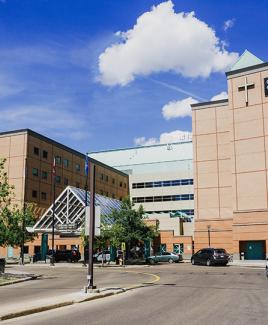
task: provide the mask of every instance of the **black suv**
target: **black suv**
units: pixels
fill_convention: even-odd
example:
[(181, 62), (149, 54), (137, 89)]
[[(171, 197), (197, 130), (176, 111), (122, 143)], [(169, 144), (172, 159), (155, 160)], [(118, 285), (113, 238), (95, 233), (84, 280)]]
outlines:
[(203, 264), (208, 266), (220, 264), (220, 265), (224, 265), (226, 266), (229, 261), (230, 255), (224, 250), (226, 249), (218, 248), (205, 248), (200, 250), (196, 253), (192, 255), (191, 260), (192, 265), (199, 264)]
[[(72, 262), (77, 262), (81, 259), (81, 255), (79, 251), (77, 250), (56, 250), (54, 253), (55, 262), (63, 261)], [(48, 256), (51, 257), (52, 257), (52, 251), (51, 249), (48, 253)]]

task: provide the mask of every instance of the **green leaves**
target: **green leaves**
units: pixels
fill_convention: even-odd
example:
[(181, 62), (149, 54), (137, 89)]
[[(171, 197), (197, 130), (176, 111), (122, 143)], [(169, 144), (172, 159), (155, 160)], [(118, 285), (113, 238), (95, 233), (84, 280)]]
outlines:
[(113, 221), (110, 227), (111, 237), (111, 241), (113, 241), (115, 245), (114, 246), (118, 247), (121, 242), (126, 242), (131, 246), (143, 241), (149, 240), (154, 238), (157, 234), (157, 229), (152, 226), (148, 226), (145, 221), (143, 207), (141, 206), (136, 210), (133, 209), (133, 206), (129, 197), (127, 197), (122, 201), (122, 205), (121, 210), (115, 210), (110, 214), (109, 219)]
[(33, 212), (34, 208), (34, 204), (25, 204), (25, 206), (20, 208), (11, 201), (14, 199), (13, 186), (9, 185), (8, 180), (7, 174), (5, 171), (4, 165), (6, 161), (5, 159), (0, 159), (0, 246), (20, 246), (24, 237), (24, 241), (34, 240), (35, 234), (29, 234), (26, 230), (27, 225), (29, 227), (34, 225), (36, 221)]

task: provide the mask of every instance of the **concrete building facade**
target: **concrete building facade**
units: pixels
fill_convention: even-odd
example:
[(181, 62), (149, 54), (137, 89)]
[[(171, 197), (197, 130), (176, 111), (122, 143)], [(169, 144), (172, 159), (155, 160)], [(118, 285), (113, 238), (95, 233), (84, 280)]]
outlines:
[(209, 238), (212, 246), (222, 247), (234, 254), (234, 258), (263, 259), (267, 256), (268, 248), (268, 172), (267, 168), (268, 154), (268, 63), (264, 63), (246, 50), (230, 71), (226, 73), (228, 85), (228, 99), (205, 103), (192, 104), (193, 118), (194, 176), (195, 192), (195, 250), (208, 246)]
[[(160, 238), (159, 244), (161, 249), (169, 251), (178, 251), (182, 252), (186, 255), (190, 255), (192, 251), (194, 208), (192, 156), (192, 142), (189, 140), (176, 143), (155, 145), (90, 153), (90, 156), (128, 174), (129, 180), (130, 195), (135, 208), (137, 208), (142, 205), (149, 220), (159, 220)], [(179, 213), (186, 218), (179, 217)]]
[[(28, 129), (0, 133), (0, 158), (5, 158), (6, 162), (5, 166), (10, 184), (14, 185), (15, 203), (21, 205), (25, 202), (36, 203), (35, 213), (36, 217), (40, 217), (53, 202), (53, 183), (52, 171), (54, 156), (56, 164), (56, 198), (68, 185), (84, 189), (86, 183), (85, 168), (85, 155), (64, 145)], [(128, 182), (128, 175), (91, 158), (88, 161), (96, 166), (96, 193), (120, 200), (129, 193)], [(68, 249), (72, 245), (76, 244), (81, 239), (67, 238), (57, 238), (56, 244), (59, 248), (67, 245)], [(32, 255), (40, 249), (40, 238), (28, 246), (29, 254)], [(0, 248), (0, 255), (18, 255), (18, 251), (11, 248)], [(87, 183), (89, 186), (89, 177)]]

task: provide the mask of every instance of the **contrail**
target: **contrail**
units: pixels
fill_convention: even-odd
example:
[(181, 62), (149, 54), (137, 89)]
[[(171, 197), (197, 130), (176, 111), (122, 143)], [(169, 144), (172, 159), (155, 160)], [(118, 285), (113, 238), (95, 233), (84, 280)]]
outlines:
[(176, 91), (187, 95), (192, 97), (198, 100), (203, 101), (208, 101), (207, 99), (203, 98), (192, 93), (182, 89), (176, 86), (171, 85), (167, 83), (150, 78), (148, 78), (152, 81), (165, 87)]

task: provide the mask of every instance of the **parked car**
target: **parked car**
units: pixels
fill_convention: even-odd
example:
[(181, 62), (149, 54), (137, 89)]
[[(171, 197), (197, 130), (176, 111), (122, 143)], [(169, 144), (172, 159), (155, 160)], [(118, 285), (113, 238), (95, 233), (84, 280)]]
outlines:
[(172, 263), (174, 262), (179, 263), (179, 261), (182, 261), (182, 257), (181, 254), (177, 254), (169, 252), (161, 252), (163, 253), (155, 254), (157, 255), (147, 257), (146, 262), (150, 264), (154, 264), (160, 262), (167, 262)]
[[(110, 258), (111, 258), (110, 254), (110, 250), (105, 250), (102, 252), (100, 252), (93, 254), (93, 261), (96, 262), (102, 262), (102, 258), (103, 260), (103, 262), (110, 262)], [(88, 262), (88, 250), (86, 247), (85, 251), (84, 256), (86, 262)], [(116, 258), (119, 258), (124, 253), (120, 250), (117, 250), (117, 253)]]
[(227, 265), (229, 261), (230, 257), (230, 256), (226, 251), (225, 249), (219, 248), (205, 248), (200, 250), (196, 253), (192, 255), (191, 260), (192, 265), (199, 264), (208, 265), (206, 266), (217, 265)]
[[(63, 261), (72, 262), (77, 262), (81, 259), (81, 255), (79, 251), (75, 249), (71, 250), (55, 250), (54, 254), (55, 262)], [(47, 256), (52, 257), (52, 250), (49, 250)]]

